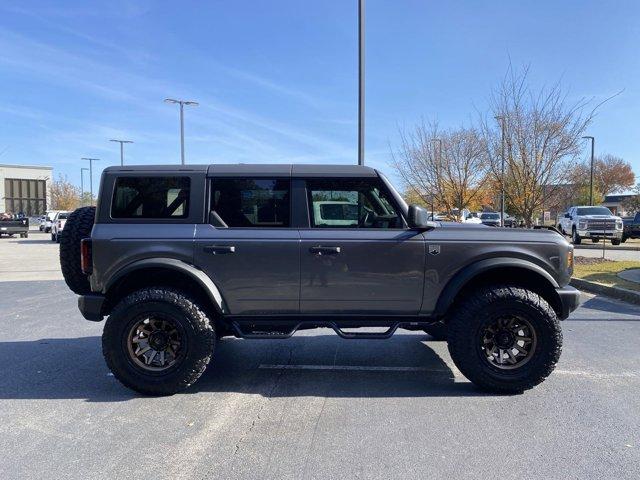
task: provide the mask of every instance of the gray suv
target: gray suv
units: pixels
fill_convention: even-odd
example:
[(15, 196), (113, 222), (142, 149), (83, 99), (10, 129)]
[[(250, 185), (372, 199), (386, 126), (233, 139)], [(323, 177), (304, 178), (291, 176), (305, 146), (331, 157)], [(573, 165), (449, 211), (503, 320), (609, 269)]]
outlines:
[(86, 320), (99, 321), (107, 317), (102, 342), (104, 357), (115, 377), (126, 386), (149, 395), (173, 394), (190, 386), (198, 379), (213, 355), (216, 341), (224, 335), (250, 339), (283, 339), (301, 329), (329, 327), (344, 339), (387, 339), (398, 329), (419, 330), (447, 340), (453, 362), (468, 379), (485, 390), (517, 393), (539, 384), (551, 373), (561, 353), (562, 335), (559, 322), (579, 305), (579, 292), (568, 285), (573, 268), (573, 248), (559, 233), (549, 230), (517, 230), (427, 221), (427, 212), (417, 205), (408, 206), (384, 176), (373, 168), (344, 165), (242, 165), (108, 167), (102, 175), (98, 206), (78, 209), (70, 215), (61, 242), (61, 263), (66, 282), (79, 297), (79, 308)]

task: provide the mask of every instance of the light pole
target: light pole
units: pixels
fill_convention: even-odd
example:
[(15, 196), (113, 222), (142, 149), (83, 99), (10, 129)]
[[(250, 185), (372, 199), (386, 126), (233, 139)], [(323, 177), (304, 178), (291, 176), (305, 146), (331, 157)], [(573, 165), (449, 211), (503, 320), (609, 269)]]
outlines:
[(120, 143), (120, 154), (121, 166), (125, 165), (124, 164), (124, 149), (123, 144), (128, 143), (134, 143), (133, 141), (125, 140), (123, 140), (111, 139), (110, 142), (116, 142)]
[(501, 211), (500, 226), (504, 228), (505, 204), (505, 187), (504, 183), (505, 171), (505, 116), (499, 115), (494, 118), (500, 122), (501, 128), (501, 190), (500, 207)]
[[(442, 140), (439, 138), (435, 138), (430, 141), (438, 144), (438, 149), (436, 150), (435, 161), (435, 172), (436, 188), (436, 192), (440, 191), (439, 190), (440, 180), (440, 172), (442, 152)], [(432, 200), (432, 221), (434, 218), (434, 203)]]
[(590, 171), (590, 196), (589, 205), (593, 205), (593, 191), (594, 169), (594, 152), (595, 138), (592, 136), (583, 136), (582, 139), (591, 139), (591, 148)]
[(358, 32), (359, 36), (358, 45), (358, 130), (358, 165), (364, 165), (365, 133), (364, 134), (365, 122), (365, 0), (358, 0)]
[(81, 206), (84, 206), (84, 171), (88, 171), (89, 169), (85, 167), (83, 167), (79, 170), (81, 170)]
[(184, 106), (198, 106), (200, 103), (193, 101), (189, 101), (166, 98), (165, 102), (179, 105), (180, 115), (180, 133), (181, 155), (181, 164), (184, 165), (185, 163), (184, 148)]
[(90, 187), (91, 205), (93, 205), (93, 198), (94, 200), (93, 193), (92, 170), (92, 165), (94, 161), (98, 161), (101, 159), (95, 158), (82, 157), (81, 159), (84, 160), (89, 161), (89, 169), (90, 183)]

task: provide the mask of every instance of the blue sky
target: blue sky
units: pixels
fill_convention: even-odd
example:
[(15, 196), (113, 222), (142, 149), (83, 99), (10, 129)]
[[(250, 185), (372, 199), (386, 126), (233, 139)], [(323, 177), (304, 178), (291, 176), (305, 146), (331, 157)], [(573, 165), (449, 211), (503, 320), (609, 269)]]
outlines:
[[(186, 154), (188, 163), (275, 162), (356, 163), (357, 120), (357, 0), (286, 0), (136, 1), (114, 0), (107, 2), (22, 0), (0, 4), (0, 163), (47, 164), (79, 185), (81, 156), (100, 157), (100, 167), (119, 163), (119, 149), (109, 138), (127, 138), (136, 142), (126, 148), (126, 163), (174, 163), (179, 161), (178, 108), (162, 103), (165, 96), (198, 100), (201, 106), (186, 110)], [(640, 1), (473, 1), (367, 0), (367, 101), (366, 162), (395, 177), (388, 163), (390, 147), (397, 144), (398, 129), (411, 127), (422, 118), (437, 119), (444, 128), (471, 123), (486, 105), (492, 87), (503, 77), (510, 59), (514, 66), (530, 65), (532, 85), (538, 87), (561, 80), (571, 99), (594, 98), (595, 103), (624, 88), (623, 94), (604, 105), (588, 133), (595, 136), (597, 152), (610, 152), (629, 160), (640, 176)]]

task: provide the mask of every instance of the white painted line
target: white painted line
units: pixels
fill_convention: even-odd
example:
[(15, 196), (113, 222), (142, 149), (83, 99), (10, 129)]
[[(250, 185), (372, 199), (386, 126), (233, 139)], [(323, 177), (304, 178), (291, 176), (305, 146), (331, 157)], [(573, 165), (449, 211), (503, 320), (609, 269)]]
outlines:
[(399, 366), (395, 367), (391, 366), (368, 366), (346, 365), (294, 365), (284, 364), (280, 365), (276, 364), (262, 364), (258, 367), (261, 369), (272, 369), (295, 370), (324, 370), (357, 371), (392, 371), (409, 372), (422, 371), (433, 372), (450, 373), (450, 369), (439, 369), (424, 367)]
[(558, 369), (553, 372), (560, 375), (582, 376), (596, 379), (619, 378), (636, 378), (640, 377), (640, 375), (636, 372), (629, 372), (607, 373), (603, 373), (595, 372), (567, 370)]

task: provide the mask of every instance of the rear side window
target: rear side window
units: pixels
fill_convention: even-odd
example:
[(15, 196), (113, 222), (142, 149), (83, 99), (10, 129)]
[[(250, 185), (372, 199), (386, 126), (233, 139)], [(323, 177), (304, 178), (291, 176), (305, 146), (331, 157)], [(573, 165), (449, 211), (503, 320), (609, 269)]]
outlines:
[(190, 178), (186, 177), (121, 177), (116, 179), (111, 211), (111, 218), (129, 218), (170, 219), (187, 218), (189, 211)]
[(290, 179), (241, 178), (243, 179), (221, 178), (212, 180), (211, 209), (229, 227), (245, 227), (284, 228), (290, 226)]

